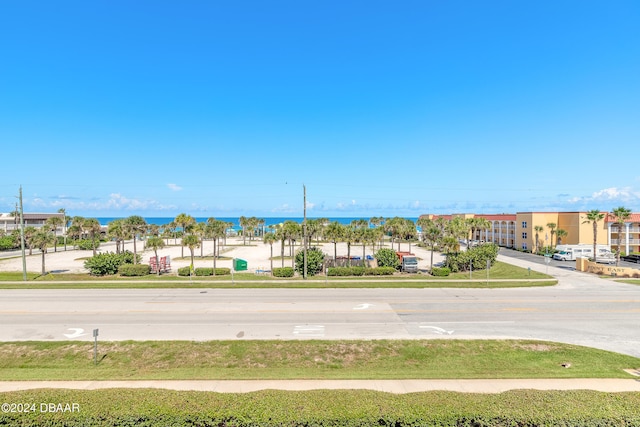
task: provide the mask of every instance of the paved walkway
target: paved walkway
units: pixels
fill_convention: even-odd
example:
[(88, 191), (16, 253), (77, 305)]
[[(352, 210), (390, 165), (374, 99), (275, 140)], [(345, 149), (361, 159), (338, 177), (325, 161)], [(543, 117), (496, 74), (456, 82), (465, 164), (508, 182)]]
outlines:
[(0, 382), (0, 392), (4, 392), (45, 388), (92, 390), (111, 388), (149, 388), (179, 390), (208, 391), (223, 393), (243, 393), (269, 389), (302, 391), (300, 390), (328, 389), (332, 390), (347, 389), (361, 389), (374, 390), (398, 394), (439, 390), (472, 393), (499, 393), (510, 390), (519, 389), (554, 390), (592, 390), (606, 392), (640, 392), (640, 379), (505, 379), (495, 380), (473, 379), (449, 380), (179, 380), (157, 381), (14, 381)]

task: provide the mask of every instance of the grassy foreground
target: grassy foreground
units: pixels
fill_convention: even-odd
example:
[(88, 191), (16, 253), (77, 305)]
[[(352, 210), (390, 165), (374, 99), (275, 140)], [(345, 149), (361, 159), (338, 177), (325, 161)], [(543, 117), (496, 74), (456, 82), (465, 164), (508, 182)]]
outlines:
[(49, 274), (41, 276), (30, 273), (27, 281), (22, 283), (22, 273), (14, 272), (0, 272), (0, 289), (70, 289), (105, 288), (182, 288), (186, 287), (209, 288), (335, 288), (339, 287), (354, 288), (446, 288), (450, 287), (493, 288), (548, 286), (557, 284), (557, 280), (548, 275), (497, 261), (489, 271), (488, 278), (486, 270), (469, 273), (454, 273), (447, 277), (434, 277), (427, 274), (406, 274), (390, 276), (344, 277), (328, 277), (322, 276), (309, 277), (306, 281), (299, 277), (287, 279), (249, 273), (235, 273), (231, 275), (200, 277), (193, 278), (178, 276), (174, 273), (159, 276), (131, 277), (109, 276), (97, 277), (86, 274)]
[[(340, 426), (344, 427), (383, 426), (572, 426), (578, 427), (601, 426), (640, 426), (640, 393), (605, 393), (589, 391), (550, 391), (516, 390), (498, 394), (474, 394), (447, 392), (432, 392), (397, 395), (373, 391), (355, 390), (278, 391), (270, 390), (241, 394), (229, 394), (142, 389), (112, 389), (91, 391), (65, 390), (39, 390), (5, 393), (0, 393), (0, 398), (5, 402), (35, 403), (35, 411), (24, 413), (0, 412), (0, 425), (47, 426), (217, 426)], [(77, 412), (41, 412), (42, 402), (76, 405)]]
[[(22, 342), (0, 343), (0, 370), (3, 380), (98, 380), (187, 379), (459, 379), (486, 378), (632, 378), (623, 369), (640, 369), (640, 358), (589, 348), (552, 342), (513, 340), (461, 340), (435, 339), (422, 340), (324, 341), (217, 341), (197, 342), (185, 341), (109, 342), (99, 343), (98, 353), (99, 363), (94, 365), (92, 342)], [(568, 363), (569, 369), (561, 366)]]

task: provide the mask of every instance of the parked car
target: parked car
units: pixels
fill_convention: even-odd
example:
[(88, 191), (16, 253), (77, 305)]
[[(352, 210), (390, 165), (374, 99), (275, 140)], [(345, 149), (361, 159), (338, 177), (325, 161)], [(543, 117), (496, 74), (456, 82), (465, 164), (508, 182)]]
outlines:
[(621, 256), (620, 259), (627, 262), (640, 263), (640, 255), (636, 254), (629, 254), (631, 255)]

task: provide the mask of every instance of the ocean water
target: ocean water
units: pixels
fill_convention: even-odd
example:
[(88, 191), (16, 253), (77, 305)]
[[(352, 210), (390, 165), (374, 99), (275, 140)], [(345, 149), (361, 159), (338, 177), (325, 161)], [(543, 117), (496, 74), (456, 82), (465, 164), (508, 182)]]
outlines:
[[(288, 220), (294, 221), (300, 223), (304, 222), (302, 217), (264, 217), (265, 222), (265, 226), (276, 225), (284, 222)], [(174, 217), (144, 217), (148, 224), (163, 225), (168, 224), (176, 218)], [(350, 224), (352, 220), (366, 219), (370, 218), (356, 217), (330, 217), (328, 218), (331, 222), (336, 221), (342, 224)], [(216, 217), (216, 219), (233, 223), (233, 228), (237, 230), (241, 229), (239, 222), (239, 217)], [(123, 219), (120, 217), (97, 217), (100, 224), (105, 226), (117, 219)], [(197, 222), (206, 222), (208, 218), (204, 217), (195, 217)], [(418, 218), (416, 217), (407, 217), (415, 223)], [(307, 220), (316, 218), (307, 217)]]

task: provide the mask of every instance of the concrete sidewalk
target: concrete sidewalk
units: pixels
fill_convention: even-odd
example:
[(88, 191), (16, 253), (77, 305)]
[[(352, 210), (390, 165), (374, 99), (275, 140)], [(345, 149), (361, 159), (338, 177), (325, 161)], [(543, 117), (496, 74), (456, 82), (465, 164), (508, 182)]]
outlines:
[(0, 382), (0, 392), (5, 392), (46, 388), (65, 389), (94, 390), (112, 388), (149, 388), (194, 391), (207, 391), (223, 393), (244, 393), (268, 389), (301, 391), (305, 390), (328, 389), (332, 390), (359, 389), (375, 390), (397, 394), (439, 390), (472, 393), (499, 393), (510, 390), (519, 389), (554, 390), (592, 390), (606, 392), (640, 392), (640, 379), (500, 379), (496, 380), (476, 379), (446, 380), (421, 380), (191, 380), (157, 381), (153, 380), (143, 381), (10, 381)]

